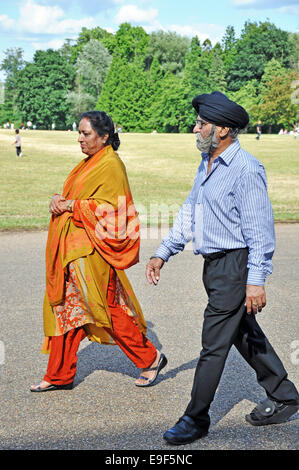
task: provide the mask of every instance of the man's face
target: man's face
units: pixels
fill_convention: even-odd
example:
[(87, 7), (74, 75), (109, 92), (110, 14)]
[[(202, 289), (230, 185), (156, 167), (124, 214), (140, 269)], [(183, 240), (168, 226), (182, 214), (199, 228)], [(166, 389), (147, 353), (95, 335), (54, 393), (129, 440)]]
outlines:
[(196, 123), (193, 129), (193, 133), (197, 134), (200, 133), (203, 139), (204, 139), (210, 135), (212, 130), (213, 125), (212, 124), (207, 122), (202, 119), (201, 119), (200, 115), (198, 115), (196, 121)]
[(212, 153), (219, 145), (219, 140), (217, 136), (217, 130), (216, 126), (201, 119), (200, 115), (198, 115), (195, 126), (192, 132), (196, 134), (196, 143), (197, 147), (201, 152), (208, 153)]

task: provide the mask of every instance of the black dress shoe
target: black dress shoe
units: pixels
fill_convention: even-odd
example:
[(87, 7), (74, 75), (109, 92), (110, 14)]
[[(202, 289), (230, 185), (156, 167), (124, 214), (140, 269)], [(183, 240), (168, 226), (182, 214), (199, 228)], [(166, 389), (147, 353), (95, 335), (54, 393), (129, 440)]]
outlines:
[(194, 441), (207, 435), (208, 431), (199, 428), (191, 417), (184, 415), (174, 426), (164, 433), (163, 437), (169, 444), (176, 445), (181, 445), (190, 443)]

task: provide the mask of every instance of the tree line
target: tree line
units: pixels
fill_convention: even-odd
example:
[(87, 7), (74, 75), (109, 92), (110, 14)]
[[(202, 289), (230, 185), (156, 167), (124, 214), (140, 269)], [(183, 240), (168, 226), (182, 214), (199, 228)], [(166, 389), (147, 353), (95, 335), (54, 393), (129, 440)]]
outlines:
[(39, 129), (50, 129), (54, 122), (56, 129), (67, 129), (79, 120), (80, 113), (92, 109), (105, 110), (125, 132), (189, 132), (194, 126), (195, 114), (190, 101), (195, 95), (220, 90), (246, 108), (250, 116), (250, 129), (254, 129), (259, 119), (264, 126), (275, 132), (280, 126), (290, 130), (299, 119), (298, 112), (299, 65), (298, 61), (299, 33), (288, 33), (268, 21), (258, 23), (247, 21), (238, 39), (233, 26), (228, 26), (221, 41), (212, 46), (209, 38), (202, 42), (196, 37), (190, 39), (171, 32), (158, 31), (147, 34), (143, 28), (123, 23), (114, 35), (99, 27), (91, 29), (83, 28), (76, 41), (67, 39), (60, 50), (37, 50), (31, 62), (24, 62), (22, 48), (11, 48), (6, 50), (1, 66), (6, 76), (4, 84), (4, 99), (0, 107), (0, 125), (13, 121), (17, 127), (29, 120)]

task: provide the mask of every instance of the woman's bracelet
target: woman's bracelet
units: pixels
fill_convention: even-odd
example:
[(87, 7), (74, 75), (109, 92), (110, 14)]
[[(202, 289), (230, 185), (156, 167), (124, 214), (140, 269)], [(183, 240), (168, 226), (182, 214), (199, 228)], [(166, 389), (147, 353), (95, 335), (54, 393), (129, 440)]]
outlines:
[(69, 200), (67, 206), (66, 205), (66, 210), (70, 212), (73, 212), (73, 200)]

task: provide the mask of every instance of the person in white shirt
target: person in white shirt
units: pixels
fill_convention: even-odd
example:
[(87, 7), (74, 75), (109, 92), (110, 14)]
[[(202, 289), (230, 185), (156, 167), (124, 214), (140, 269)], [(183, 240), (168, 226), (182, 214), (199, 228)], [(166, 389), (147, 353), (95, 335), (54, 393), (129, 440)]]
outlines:
[(16, 149), (16, 153), (17, 157), (22, 157), (21, 144), (21, 138), (19, 133), (19, 129), (17, 129), (15, 130), (16, 136), (15, 140), (12, 145), (15, 145)]

